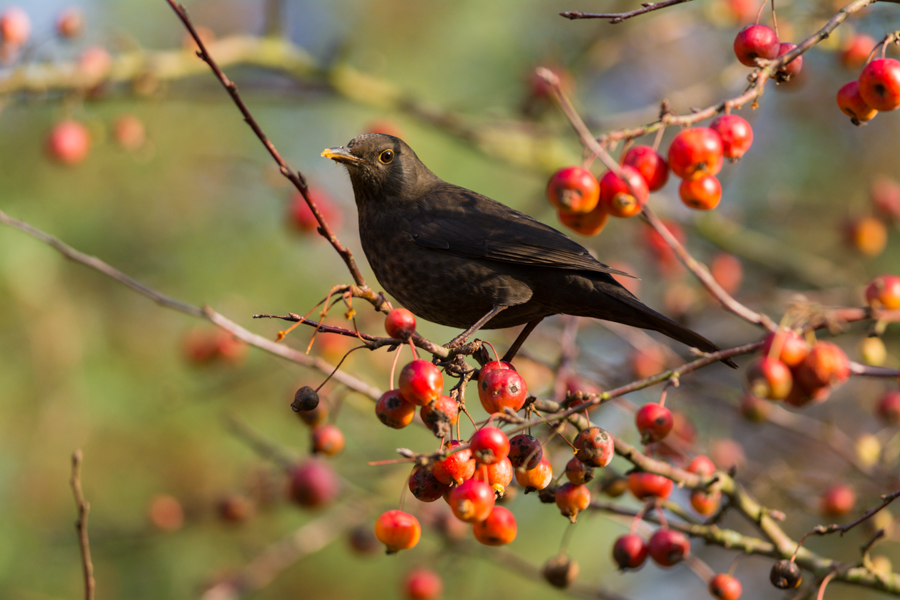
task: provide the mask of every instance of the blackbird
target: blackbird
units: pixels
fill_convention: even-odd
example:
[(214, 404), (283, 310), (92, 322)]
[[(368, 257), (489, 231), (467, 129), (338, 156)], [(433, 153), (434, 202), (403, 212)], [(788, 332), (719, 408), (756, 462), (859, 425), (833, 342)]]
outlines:
[(493, 329), (528, 324), (505, 357), (510, 359), (533, 328), (546, 316), (564, 314), (590, 317), (657, 331), (673, 339), (706, 352), (715, 352), (717, 345), (646, 306), (610, 275), (625, 274), (595, 260), (587, 249), (560, 232), (520, 212), (473, 191), (445, 182), (428, 169), (405, 142), (394, 136), (372, 133), (353, 138), (346, 147), (327, 148), (321, 154), (347, 167), (357, 204), (361, 244), (371, 267), (384, 289), (421, 319), (464, 330), (450, 345), (462, 344), (479, 328)]

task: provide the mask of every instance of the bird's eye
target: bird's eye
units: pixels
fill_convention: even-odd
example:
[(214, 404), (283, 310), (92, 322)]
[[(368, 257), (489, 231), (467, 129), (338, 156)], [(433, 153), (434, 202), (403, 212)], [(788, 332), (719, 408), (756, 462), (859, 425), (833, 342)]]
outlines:
[(379, 157), (379, 161), (383, 164), (388, 164), (392, 162), (394, 158), (394, 152), (388, 149), (380, 153)]

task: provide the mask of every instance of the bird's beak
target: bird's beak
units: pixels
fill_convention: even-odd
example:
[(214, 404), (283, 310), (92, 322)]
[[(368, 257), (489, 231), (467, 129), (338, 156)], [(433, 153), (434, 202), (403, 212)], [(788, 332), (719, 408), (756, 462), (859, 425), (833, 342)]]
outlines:
[(321, 156), (328, 158), (340, 163), (351, 164), (356, 164), (363, 163), (364, 160), (352, 154), (345, 147), (335, 147), (331, 148), (328, 148), (322, 151)]

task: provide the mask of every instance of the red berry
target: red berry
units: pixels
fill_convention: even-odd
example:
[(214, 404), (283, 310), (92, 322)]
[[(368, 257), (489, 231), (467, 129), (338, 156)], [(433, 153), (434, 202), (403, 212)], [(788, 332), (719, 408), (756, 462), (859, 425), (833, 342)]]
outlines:
[(399, 390), (394, 389), (384, 393), (375, 405), (375, 411), (376, 415), (381, 422), (389, 427), (396, 429), (400, 429), (405, 427), (411, 423), (415, 415), (416, 406), (406, 400)]
[(502, 497), (513, 478), (514, 470), (511, 463), (508, 458), (503, 458), (505, 459), (489, 465), (477, 465), (473, 478), (485, 482), (492, 487), (497, 494)]
[(436, 436), (442, 438), (449, 436), (451, 434), (452, 426), (458, 422), (459, 414), (459, 406), (457, 402), (450, 397), (442, 395), (434, 403), (421, 407), (420, 414), (423, 421)]
[[(467, 449), (449, 454), (446, 458), (436, 461), (433, 468), (434, 475), (441, 482), (447, 484), (455, 483), (460, 484), (464, 481), (470, 479), (474, 474), (476, 464), (472, 456), (471, 449)], [(447, 447), (447, 451), (451, 451), (458, 446), (463, 445), (461, 441), (455, 440), (449, 443)]]
[(157, 494), (152, 498), (148, 508), (148, 516), (151, 523), (157, 528), (163, 531), (175, 531), (180, 529), (184, 523), (184, 509), (178, 499), (168, 494)]
[(877, 414), (884, 422), (890, 425), (895, 425), (900, 423), (900, 392), (896, 391), (888, 391), (880, 398), (877, 408)]
[(452, 511), (457, 518), (465, 522), (473, 523), (485, 520), (495, 504), (495, 494), (493, 488), (485, 482), (472, 478), (461, 483), (450, 491), (447, 501)]
[(723, 147), (722, 140), (718, 133), (707, 127), (696, 127), (684, 130), (677, 134), (670, 144), (668, 155), (669, 166), (672, 172), (683, 179), (690, 180), (716, 175), (722, 168), (723, 158)]
[(710, 272), (714, 279), (728, 294), (732, 295), (737, 292), (741, 284), (743, 276), (743, 269), (741, 261), (735, 255), (727, 253), (718, 253), (711, 261), (709, 266)]
[(566, 465), (565, 472), (567, 479), (575, 485), (583, 485), (590, 482), (594, 477), (594, 468), (580, 461), (577, 457), (573, 457)]
[(79, 55), (77, 64), (79, 75), (90, 83), (95, 84), (107, 76), (112, 66), (112, 58), (107, 50), (100, 46), (90, 46), (83, 49)]
[(527, 398), (527, 387), (523, 378), (515, 370), (496, 368), (479, 376), (478, 391), (480, 400), (483, 407), (488, 413), (504, 412), (507, 406), (514, 411), (520, 410), (524, 405)]
[[(776, 73), (776, 77), (778, 81), (783, 82), (789, 81), (795, 77), (801, 72), (803, 63), (803, 56), (800, 55), (785, 65), (778, 69)], [(779, 45), (778, 57), (779, 57), (797, 48), (796, 44), (786, 42)]]
[[(288, 221), (295, 229), (304, 232), (314, 232), (320, 226), (308, 204), (300, 192), (296, 191), (292, 193), (289, 203)], [(315, 204), (318, 210), (327, 224), (334, 230), (340, 229), (342, 218), (342, 213), (339, 207), (323, 190), (311, 186), (306, 193)]]
[(893, 275), (881, 275), (872, 280), (867, 287), (865, 291), (866, 302), (873, 308), (881, 308), (889, 310), (894, 310), (900, 308), (900, 277)]
[(598, 204), (593, 210), (587, 213), (579, 214), (568, 214), (559, 212), (558, 217), (562, 223), (574, 231), (585, 236), (593, 236), (599, 234), (604, 228), (609, 218), (609, 213), (604, 205)]
[(507, 509), (501, 506), (494, 506), (487, 518), (482, 521), (474, 523), (473, 528), (473, 532), (476, 539), (481, 543), (485, 545), (493, 546), (509, 544), (515, 539), (517, 532), (517, 524), (514, 515)]
[(612, 171), (607, 172), (600, 180), (600, 201), (611, 215), (618, 217), (625, 218), (638, 214), (647, 202), (649, 195), (648, 183), (637, 169), (627, 165), (622, 165), (621, 170), (624, 179), (619, 177)]
[(739, 406), (739, 412), (745, 419), (753, 423), (761, 423), (767, 421), (772, 409), (771, 404), (762, 399), (758, 398), (751, 394), (747, 393), (742, 395)]
[(255, 512), (255, 507), (253, 501), (243, 495), (235, 493), (230, 493), (219, 500), (216, 507), (219, 518), (228, 523), (239, 523), (244, 522), (251, 518)]
[(392, 338), (407, 341), (411, 335), (415, 333), (416, 327), (416, 319), (412, 312), (404, 308), (395, 308), (385, 317), (385, 329), (388, 335)]
[(856, 33), (843, 48), (840, 54), (840, 60), (843, 66), (850, 69), (855, 69), (863, 65), (874, 48), (877, 42), (868, 35)]
[(583, 214), (591, 212), (597, 205), (599, 199), (600, 187), (595, 177), (586, 169), (576, 166), (560, 169), (550, 178), (546, 191), (548, 199), (553, 206), (562, 213), (577, 214)]
[(742, 586), (739, 580), (729, 574), (723, 573), (718, 573), (710, 579), (708, 587), (711, 595), (720, 600), (738, 600), (742, 592)]
[(710, 445), (710, 454), (713, 461), (721, 470), (728, 470), (735, 468), (742, 467), (746, 462), (746, 454), (740, 443), (732, 439), (726, 438), (713, 441)]
[(515, 469), (515, 476), (517, 483), (524, 488), (526, 492), (545, 489), (550, 483), (553, 477), (552, 468), (546, 457), (542, 457), (537, 466), (528, 470)]
[(695, 511), (704, 516), (711, 516), (718, 510), (721, 505), (721, 491), (707, 492), (700, 490), (695, 490), (691, 493), (690, 502)]
[(838, 517), (846, 514), (853, 510), (856, 500), (856, 495), (852, 488), (844, 484), (836, 483), (827, 488), (822, 494), (820, 501), (820, 509), (824, 517)]
[(764, 356), (770, 356), (778, 359), (789, 367), (795, 367), (801, 363), (806, 357), (809, 352), (809, 345), (800, 333), (794, 330), (784, 329), (780, 329), (776, 332), (770, 333), (766, 338), (760, 353)]
[(671, 411), (667, 408), (655, 403), (643, 405), (636, 413), (635, 421), (643, 443), (648, 444), (664, 439), (673, 428), (674, 423)]
[(60, 12), (56, 21), (56, 29), (58, 34), (62, 37), (70, 39), (78, 37), (83, 32), (85, 24), (83, 13), (77, 8), (73, 7), (69, 7)]
[(489, 426), (481, 428), (473, 434), (469, 441), (469, 446), (475, 459), (482, 464), (490, 465), (501, 461), (508, 456), (510, 448), (510, 443), (508, 438), (504, 432), (497, 427)]
[(690, 472), (701, 476), (708, 477), (716, 471), (716, 467), (712, 460), (703, 455), (698, 455), (688, 465), (687, 470)]
[(513, 467), (525, 471), (536, 468), (543, 456), (543, 449), (540, 441), (528, 434), (519, 434), (509, 439), (510, 447), (509, 458)]
[(72, 120), (63, 120), (52, 127), (46, 142), (46, 150), (51, 158), (64, 165), (75, 165), (82, 162), (87, 157), (91, 143), (90, 134), (85, 126), (79, 122)]
[(443, 387), (443, 377), (439, 368), (427, 360), (418, 359), (409, 363), (401, 370), (398, 380), (399, 391), (408, 402), (421, 406), (427, 405), (435, 401), (440, 397)]
[(744, 27), (737, 35), (734, 42), (734, 51), (739, 61), (746, 66), (755, 67), (757, 58), (767, 59), (771, 60), (777, 57), (779, 50), (779, 43), (776, 33), (769, 27), (757, 24)]
[(753, 132), (749, 123), (739, 115), (731, 114), (723, 114), (711, 121), (710, 128), (719, 134), (721, 138), (724, 157), (732, 161), (739, 160), (751, 146), (753, 141)]
[(648, 547), (646, 542), (639, 536), (635, 534), (626, 534), (619, 537), (615, 542), (612, 549), (613, 560), (621, 570), (636, 569), (643, 565), (648, 555)]
[(872, 257), (877, 256), (882, 253), (886, 246), (888, 239), (888, 230), (883, 221), (873, 216), (865, 216), (851, 219), (844, 228), (847, 242), (850, 246), (864, 255)]
[(312, 454), (323, 454), (329, 456), (337, 455), (343, 450), (345, 443), (345, 436), (335, 424), (323, 424), (313, 429), (312, 434)]
[(431, 466), (418, 465), (413, 470), (408, 479), (408, 486), (411, 493), (419, 500), (423, 502), (432, 502), (444, 496), (450, 489), (450, 485), (442, 483), (435, 477)]
[(388, 554), (393, 554), (405, 549), (413, 548), (418, 542), (421, 536), (421, 527), (418, 521), (414, 516), (399, 510), (390, 510), (381, 514), (375, 522), (375, 536), (386, 546)]
[(690, 555), (690, 544), (688, 540), (682, 533), (664, 528), (656, 531), (650, 539), (648, 543), (648, 553), (654, 561), (661, 566), (673, 566), (685, 558)]
[[(659, 269), (667, 276), (680, 274), (683, 268), (674, 251), (662, 236), (652, 227), (644, 228), (645, 234), (645, 241), (651, 252)], [(686, 241), (686, 237), (681, 227), (675, 222), (663, 219), (663, 223), (669, 231), (673, 237), (683, 245)]]
[(557, 488), (555, 494), (555, 501), (562, 515), (568, 517), (571, 522), (576, 522), (577, 516), (582, 511), (587, 509), (590, 504), (591, 496), (587, 486), (583, 485), (577, 485), (571, 482), (567, 482)]
[(432, 600), (441, 596), (443, 592), (443, 585), (441, 577), (432, 570), (425, 568), (415, 568), (406, 575), (403, 588), (405, 597), (411, 600)]
[(690, 208), (697, 210), (710, 210), (716, 207), (720, 201), (722, 192), (721, 183), (715, 176), (710, 176), (692, 180), (686, 179), (681, 182), (679, 186), (679, 196), (684, 204)]
[(325, 463), (317, 460), (309, 460), (293, 468), (290, 474), (289, 493), (292, 500), (301, 506), (307, 508), (317, 508), (330, 503), (336, 498), (339, 492), (339, 482), (332, 468)]
[(889, 58), (874, 59), (864, 67), (858, 79), (859, 92), (866, 104), (878, 111), (890, 111), (900, 107), (900, 61)]
[(776, 358), (764, 356), (755, 360), (748, 368), (746, 374), (746, 380), (747, 390), (756, 397), (774, 400), (781, 400), (787, 397), (791, 390), (793, 382), (792, 374), (788, 366)]
[(636, 498), (642, 500), (646, 498), (652, 497), (664, 499), (668, 498), (673, 488), (673, 481), (661, 475), (645, 472), (633, 472), (628, 474), (627, 482), (628, 488)]
[(113, 136), (118, 145), (125, 150), (130, 151), (134, 151), (140, 149), (144, 144), (146, 140), (146, 132), (142, 121), (133, 115), (125, 114), (117, 118), (113, 124)]
[(854, 124), (858, 125), (862, 122), (867, 122), (876, 116), (878, 111), (869, 105), (862, 97), (858, 86), (858, 82), (855, 80), (845, 84), (839, 90), (837, 94), (837, 103), (840, 109), (845, 115), (849, 116)]
[(650, 192), (656, 191), (664, 187), (668, 179), (669, 173), (668, 165), (665, 159), (658, 153), (649, 146), (637, 145), (628, 149), (625, 153), (622, 160), (623, 165), (632, 167), (639, 172), (646, 182)]
[(635, 348), (631, 353), (629, 357), (629, 362), (632, 372), (636, 379), (645, 379), (661, 372), (666, 369), (666, 356), (661, 348), (654, 346), (648, 346), (643, 348)]
[(875, 178), (870, 189), (870, 198), (877, 211), (885, 218), (889, 221), (896, 221), (900, 220), (900, 184), (893, 178), (882, 175)]
[(606, 467), (612, 459), (614, 454), (614, 443), (612, 437), (604, 430), (598, 427), (591, 427), (580, 431), (573, 442), (576, 449), (576, 457), (586, 464), (597, 467)]
[(835, 344), (828, 342), (818, 342), (813, 347), (805, 359), (797, 368), (796, 377), (803, 388), (809, 391), (825, 386), (832, 386), (846, 381), (850, 375), (850, 365), (845, 353)]
[(28, 14), (22, 9), (16, 6), (12, 6), (0, 13), (0, 42), (11, 47), (19, 47), (24, 45), (28, 40), (31, 30), (31, 23)]
[(515, 367), (510, 363), (506, 361), (493, 360), (486, 363), (479, 369), (479, 381), (490, 372), (496, 370), (511, 370), (516, 371)]

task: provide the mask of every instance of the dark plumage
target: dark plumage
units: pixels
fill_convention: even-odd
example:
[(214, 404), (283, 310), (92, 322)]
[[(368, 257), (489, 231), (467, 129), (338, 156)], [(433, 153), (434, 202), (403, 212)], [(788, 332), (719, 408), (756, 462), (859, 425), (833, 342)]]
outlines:
[(481, 327), (492, 329), (533, 323), (556, 313), (597, 318), (660, 332), (674, 339), (707, 352), (719, 350), (712, 342), (647, 307), (609, 275), (618, 272), (594, 259), (584, 247), (556, 230), (524, 214), (470, 190), (445, 182), (429, 170), (402, 139), (382, 134), (365, 134), (352, 139), (346, 147), (328, 148), (321, 154), (347, 166), (358, 207), (361, 244), (371, 267), (383, 288), (421, 319), (466, 330), (466, 337)]

